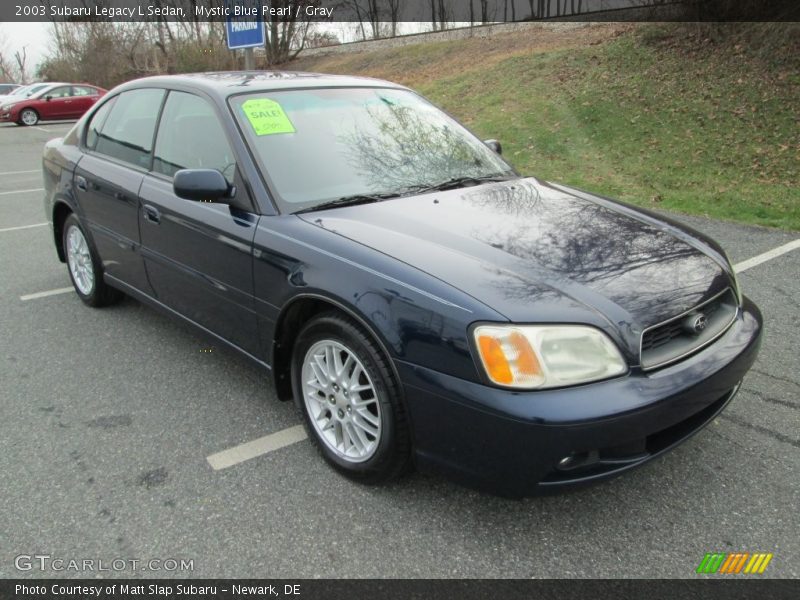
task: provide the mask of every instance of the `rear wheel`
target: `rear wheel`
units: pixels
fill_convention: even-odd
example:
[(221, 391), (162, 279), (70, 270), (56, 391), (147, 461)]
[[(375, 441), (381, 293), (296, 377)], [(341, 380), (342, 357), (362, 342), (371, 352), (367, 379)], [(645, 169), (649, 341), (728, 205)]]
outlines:
[(62, 244), (67, 263), (69, 275), (76, 292), (83, 302), (94, 307), (101, 307), (115, 302), (121, 298), (122, 294), (117, 290), (106, 285), (102, 278), (102, 272), (99, 259), (90, 247), (82, 228), (77, 218), (71, 213), (64, 222)]
[(30, 108), (26, 108), (21, 111), (19, 117), (19, 123), (26, 126), (33, 126), (37, 124), (39, 120), (39, 115), (35, 110)]
[(393, 375), (388, 359), (368, 334), (352, 320), (337, 313), (326, 313), (309, 322), (300, 333), (294, 347), (292, 365), (292, 378), (294, 395), (302, 413), (309, 433), (327, 462), (346, 476), (367, 483), (380, 483), (396, 478), (410, 467), (411, 444), (408, 424), (400, 393), (400, 388)]

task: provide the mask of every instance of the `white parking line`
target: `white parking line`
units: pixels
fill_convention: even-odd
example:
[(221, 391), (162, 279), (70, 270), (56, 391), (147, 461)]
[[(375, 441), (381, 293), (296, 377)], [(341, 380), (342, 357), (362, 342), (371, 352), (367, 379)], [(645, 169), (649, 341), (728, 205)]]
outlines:
[(0, 176), (11, 175), (24, 174), (37, 173), (41, 173), (43, 169), (37, 169), (33, 170), (15, 171), (4, 172), (0, 172)]
[(756, 256), (734, 265), (734, 270), (739, 273), (761, 264), (791, 251), (800, 247), (800, 239), (798, 239)]
[(33, 189), (17, 190), (0, 192), (0, 196), (15, 194), (29, 193), (36, 192), (44, 191), (44, 188), (31, 188)]
[(44, 226), (49, 225), (49, 221), (44, 223), (41, 223), (30, 225), (14, 227), (0, 229), (0, 233), (27, 229), (40, 227)]
[(207, 457), (207, 461), (214, 470), (221, 470), (262, 455), (301, 441), (307, 438), (303, 425), (297, 425), (220, 452)]
[(72, 286), (67, 288), (62, 288), (46, 291), (31, 294), (22, 296), (20, 298), (21, 301), (27, 301), (51, 296), (56, 295), (68, 293), (73, 291), (74, 289)]

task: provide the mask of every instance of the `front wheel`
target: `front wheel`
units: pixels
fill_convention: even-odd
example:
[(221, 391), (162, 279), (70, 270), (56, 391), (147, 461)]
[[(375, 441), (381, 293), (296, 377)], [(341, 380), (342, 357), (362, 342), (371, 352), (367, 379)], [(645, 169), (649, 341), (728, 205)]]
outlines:
[(314, 319), (303, 328), (294, 347), (292, 365), (292, 379), (294, 395), (302, 413), (310, 435), (328, 463), (348, 477), (367, 483), (380, 483), (396, 478), (410, 467), (410, 433), (399, 386), (391, 370), (389, 360), (369, 335), (354, 321), (337, 313), (326, 313)]
[(39, 115), (35, 110), (28, 108), (21, 110), (19, 118), (19, 123), (26, 126), (33, 126), (37, 124), (39, 120)]
[(64, 222), (62, 243), (70, 277), (76, 292), (83, 302), (94, 307), (99, 307), (111, 304), (119, 299), (123, 295), (119, 291), (106, 285), (102, 278), (102, 272), (99, 259), (93, 251), (88, 242), (77, 218), (71, 213)]

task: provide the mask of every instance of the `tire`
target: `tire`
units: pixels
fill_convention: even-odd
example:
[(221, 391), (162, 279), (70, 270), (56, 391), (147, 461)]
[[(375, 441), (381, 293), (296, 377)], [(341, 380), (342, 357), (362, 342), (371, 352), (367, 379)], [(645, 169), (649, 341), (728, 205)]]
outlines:
[(39, 116), (37, 112), (33, 109), (29, 108), (25, 108), (20, 112), (18, 124), (25, 126), (33, 126), (37, 124), (39, 120)]
[[(399, 385), (390, 367), (389, 360), (372, 338), (353, 320), (337, 312), (318, 315), (302, 329), (294, 345), (292, 356), (292, 385), (294, 398), (299, 407), (308, 433), (325, 459), (335, 470), (356, 481), (373, 484), (383, 483), (397, 478), (411, 468), (411, 435)], [(331, 378), (325, 377), (338, 369), (339, 373)], [(330, 371), (326, 370), (331, 363), (335, 367)], [(333, 355), (338, 351), (338, 363)]]
[(109, 286), (103, 281), (101, 264), (99, 259), (89, 243), (81, 226), (74, 214), (70, 214), (66, 219), (63, 226), (62, 245), (67, 264), (67, 269), (75, 291), (84, 303), (93, 307), (100, 307), (109, 305), (118, 301), (122, 296), (121, 292)]

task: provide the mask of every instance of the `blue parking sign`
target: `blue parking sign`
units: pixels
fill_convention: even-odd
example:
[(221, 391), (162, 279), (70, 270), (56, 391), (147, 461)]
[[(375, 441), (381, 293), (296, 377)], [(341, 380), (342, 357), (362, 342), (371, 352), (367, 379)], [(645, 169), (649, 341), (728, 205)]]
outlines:
[(227, 4), (228, 10), (228, 15), (226, 19), (226, 29), (228, 46), (231, 50), (235, 49), (265, 46), (265, 35), (264, 24), (261, 14), (261, 0), (228, 0)]

